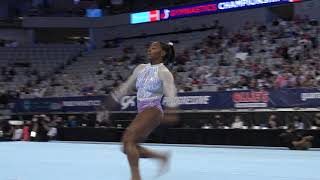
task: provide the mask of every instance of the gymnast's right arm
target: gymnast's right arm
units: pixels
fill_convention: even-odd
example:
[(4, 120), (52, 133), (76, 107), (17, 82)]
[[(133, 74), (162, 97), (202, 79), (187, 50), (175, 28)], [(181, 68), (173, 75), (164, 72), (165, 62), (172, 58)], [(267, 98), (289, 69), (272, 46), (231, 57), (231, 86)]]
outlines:
[(143, 67), (143, 64), (141, 64), (137, 66), (129, 78), (122, 84), (118, 87), (115, 88), (106, 98), (104, 102), (104, 109), (109, 110), (113, 110), (116, 106), (118, 104), (121, 102), (121, 98), (129, 93), (135, 86), (136, 81), (138, 73), (140, 72)]

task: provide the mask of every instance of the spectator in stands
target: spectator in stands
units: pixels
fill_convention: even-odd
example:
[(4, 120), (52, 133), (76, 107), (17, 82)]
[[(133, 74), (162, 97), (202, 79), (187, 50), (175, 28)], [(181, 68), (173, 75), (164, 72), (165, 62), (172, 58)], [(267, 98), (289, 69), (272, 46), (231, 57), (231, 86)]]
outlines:
[(87, 95), (92, 95), (93, 94), (95, 89), (94, 85), (89, 84), (87, 85), (81, 89), (81, 93), (84, 95), (89, 96)]
[(67, 117), (69, 118), (68, 119), (66, 123), (67, 123), (67, 127), (71, 128), (78, 127), (79, 126), (79, 122), (76, 120), (76, 116), (72, 115), (71, 115)]
[(237, 115), (236, 115), (232, 124), (231, 123), (231, 128), (234, 129), (243, 129), (244, 127), (244, 123), (241, 119), (241, 116)]
[(307, 150), (312, 147), (312, 142), (314, 138), (313, 136), (304, 136), (300, 133), (297, 130), (294, 125), (295, 124), (289, 124), (287, 129), (286, 132), (281, 134), (280, 137), (282, 144), (287, 147), (291, 150)]
[(186, 48), (182, 53), (178, 54), (176, 58), (176, 63), (179, 65), (185, 65), (186, 63), (186, 62), (190, 61), (190, 59), (189, 52)]
[(4, 107), (8, 104), (9, 100), (10, 97), (8, 93), (4, 91), (6, 90), (3, 89), (1, 90), (0, 91), (0, 104), (3, 108)]
[(143, 63), (145, 61), (145, 57), (139, 54), (137, 54), (133, 59), (130, 64), (133, 65), (135, 65)]
[(32, 126), (32, 121), (25, 121), (23, 128), (23, 141), (29, 141), (31, 140), (30, 133), (31, 135), (31, 131), (33, 124)]
[(282, 75), (278, 75), (275, 81), (275, 87), (278, 88), (284, 88), (288, 86), (288, 82), (289, 78), (287, 74), (280, 74)]
[(101, 75), (105, 73), (105, 65), (103, 60), (99, 62), (99, 66), (97, 71), (96, 72), (97, 75)]
[(58, 124), (56, 122), (52, 121), (51, 122), (47, 122), (48, 124), (48, 130), (47, 135), (49, 139), (49, 140), (53, 140), (56, 139), (57, 133), (58, 135), (58, 130), (57, 128)]
[(293, 123), (296, 129), (305, 129), (305, 125), (301, 118), (302, 117), (300, 117), (296, 115), (296, 116), (293, 117)]
[(86, 113), (81, 116), (80, 125), (83, 127), (95, 127), (95, 123), (96, 123), (94, 119), (91, 119), (89, 114)]
[(221, 115), (218, 114), (214, 116), (214, 128), (221, 129), (225, 128), (224, 127), (224, 123), (222, 121)]
[(320, 113), (316, 113), (313, 120), (312, 121), (312, 127), (310, 128), (315, 129), (320, 129)]
[(201, 129), (212, 129), (213, 127), (212, 123), (210, 121), (206, 120), (205, 121), (201, 127)]
[(102, 109), (104, 108), (98, 107), (96, 117), (96, 126), (110, 127), (114, 127), (114, 123), (111, 121), (109, 112), (104, 110)]
[[(302, 23), (301, 20), (294, 19), (293, 21), (286, 21), (278, 20), (269, 24), (265, 24), (245, 23), (244, 27), (235, 32), (229, 32), (225, 33), (223, 28), (218, 25), (213, 25), (213, 29), (207, 30), (211, 33), (205, 33), (199, 42), (182, 48), (180, 52), (177, 52), (177, 77), (181, 76), (180, 80), (176, 82), (181, 91), (201, 91), (203, 85), (212, 86), (214, 90), (265, 89), (284, 88), (307, 87), (316, 87), (320, 86), (319, 55), (317, 51), (319, 31), (319, 25), (312, 20), (306, 19)], [(83, 79), (87, 80), (88, 76), (83, 73), (79, 78), (70, 79), (69, 77), (53, 77), (49, 74), (45, 81), (39, 78), (40, 72), (36, 73), (32, 73), (33, 67), (27, 75), (33, 75), (27, 79), (28, 83), (21, 85), (22, 97), (42, 97), (43, 86), (38, 86), (39, 82), (48, 81), (50, 85), (59, 86), (64, 85), (66, 90), (58, 91), (50, 87), (46, 90), (44, 96), (68, 96), (96, 94), (95, 89), (96, 88), (103, 92), (108, 92), (112, 87), (117, 86), (109, 84), (102, 88), (97, 86), (93, 90), (88, 87), (84, 87), (78, 82)], [(127, 40), (122, 41), (117, 40), (108, 42), (109, 45), (118, 49), (110, 49), (110, 54), (104, 55), (99, 59), (104, 59), (102, 63), (97, 67), (93, 78), (99, 81), (104, 80), (98, 76), (103, 75), (107, 80), (116, 81), (127, 78), (122, 67), (127, 65), (132, 69), (134, 65), (145, 60), (145, 56), (140, 55), (139, 49), (135, 49), (129, 44)], [(0, 80), (6, 81), (5, 85), (13, 83), (19, 75), (19, 70), (13, 66), (3, 67), (0, 72)], [(124, 48), (125, 52), (124, 57), (110, 57), (110, 55), (115, 56), (117, 51)], [(195, 69), (190, 82), (186, 82), (186, 72), (190, 72)], [(205, 70), (204, 66), (217, 67), (219, 73), (214, 73), (216, 70)], [(221, 70), (228, 65), (228, 73)], [(115, 75), (112, 78), (112, 73), (116, 74), (120, 72), (121, 77)], [(71, 74), (64, 70), (60, 74), (64, 73)], [(119, 63), (120, 59), (124, 61), (121, 65)], [(85, 93), (80, 93), (82, 89)]]
[(54, 115), (52, 118), (52, 122), (54, 122), (55, 123), (57, 128), (66, 127), (67, 127), (62, 117), (57, 115)]
[(46, 90), (46, 88), (40, 88), (42, 89), (38, 88), (34, 88), (32, 89), (33, 93), (32, 91), (32, 97), (37, 98), (39, 98), (43, 97)]
[(18, 141), (22, 140), (23, 134), (23, 130), (21, 125), (13, 125), (13, 130), (12, 141)]
[(4, 140), (4, 132), (1, 126), (0, 127), (0, 141)]
[(219, 61), (218, 62), (219, 66), (230, 66), (230, 65), (226, 60), (224, 55), (221, 55)]
[(10, 125), (8, 120), (0, 120), (0, 131), (2, 131), (2, 137), (7, 140), (8, 138), (9, 140), (12, 136), (12, 126)]
[(37, 115), (33, 116), (32, 121), (33, 125), (31, 133), (31, 140), (36, 141), (48, 141), (48, 137), (47, 134), (50, 129), (49, 125), (48, 127), (48, 122), (50, 122), (50, 118), (47, 116), (43, 114), (39, 116)]
[(277, 116), (273, 114), (271, 114), (268, 119), (267, 126), (268, 128), (273, 129), (278, 129)]

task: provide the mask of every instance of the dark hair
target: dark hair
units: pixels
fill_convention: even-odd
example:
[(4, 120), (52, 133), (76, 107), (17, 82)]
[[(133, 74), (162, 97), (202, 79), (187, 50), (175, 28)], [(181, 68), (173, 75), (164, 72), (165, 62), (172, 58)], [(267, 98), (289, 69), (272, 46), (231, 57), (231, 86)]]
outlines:
[(166, 43), (160, 42), (160, 45), (162, 49), (166, 52), (166, 54), (163, 60), (164, 60), (164, 64), (170, 64), (174, 63), (175, 59), (175, 52), (174, 48), (173, 43), (169, 42), (170, 43)]

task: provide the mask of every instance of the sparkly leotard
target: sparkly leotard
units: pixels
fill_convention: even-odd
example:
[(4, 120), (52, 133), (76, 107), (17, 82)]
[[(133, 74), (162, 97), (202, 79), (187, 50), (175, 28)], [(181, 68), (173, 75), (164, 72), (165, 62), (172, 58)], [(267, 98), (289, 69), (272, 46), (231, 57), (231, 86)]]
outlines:
[[(124, 84), (121, 85), (117, 90), (112, 93), (113, 98), (119, 102), (120, 99), (127, 94), (129, 90), (135, 86), (137, 90), (137, 100), (138, 112), (142, 112), (146, 108), (151, 107), (155, 107), (162, 111), (161, 100), (164, 95), (170, 99), (174, 99), (176, 95), (176, 90), (173, 77), (171, 73), (163, 63), (155, 65), (147, 64), (142, 64), (136, 67), (133, 73)], [(170, 103), (166, 106), (174, 107), (177, 105), (174, 103)]]

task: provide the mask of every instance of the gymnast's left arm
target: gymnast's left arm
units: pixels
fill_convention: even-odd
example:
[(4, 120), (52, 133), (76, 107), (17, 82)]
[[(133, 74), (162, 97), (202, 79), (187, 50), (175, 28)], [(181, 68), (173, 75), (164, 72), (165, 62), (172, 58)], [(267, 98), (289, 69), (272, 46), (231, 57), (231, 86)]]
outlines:
[(135, 83), (137, 78), (138, 73), (144, 66), (145, 65), (141, 64), (137, 66), (129, 78), (122, 84), (118, 87), (115, 88), (105, 99), (103, 103), (102, 109), (112, 111), (110, 110), (114, 110), (119, 103), (120, 105), (121, 98), (126, 95), (135, 87)]
[(162, 81), (163, 85), (163, 89), (164, 95), (167, 99), (167, 102), (165, 110), (164, 118), (164, 122), (169, 123), (174, 123), (178, 121), (178, 105), (176, 99), (177, 95), (177, 91), (175, 85), (173, 76), (169, 70), (164, 70), (160, 72), (160, 78)]

